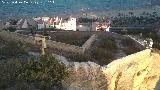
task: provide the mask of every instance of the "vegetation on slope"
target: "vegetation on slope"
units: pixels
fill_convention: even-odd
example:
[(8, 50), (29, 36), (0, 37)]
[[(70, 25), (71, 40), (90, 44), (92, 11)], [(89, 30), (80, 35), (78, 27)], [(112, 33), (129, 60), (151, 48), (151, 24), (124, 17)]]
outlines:
[(97, 63), (103, 65), (107, 64), (111, 62), (111, 60), (113, 60), (115, 53), (117, 50), (118, 49), (116, 45), (115, 40), (113, 37), (108, 36), (105, 34), (100, 34), (98, 37), (98, 38), (94, 43), (91, 48), (91, 49), (88, 50), (85, 54), (86, 55), (72, 54), (67, 54), (66, 56), (69, 60), (79, 62), (83, 62), (92, 61)]
[[(68, 77), (68, 71), (65, 65), (57, 60), (56, 58), (51, 55), (49, 55), (41, 56), (39, 60), (38, 61), (33, 59), (28, 56), (26, 51), (24, 47), (21, 43), (13, 42), (5, 42), (4, 47), (3, 45), (0, 49), (0, 56), (2, 56), (6, 58), (2, 58), (0, 62), (0, 89), (3, 90), (7, 89), (22, 90), (26, 90), (33, 89), (31, 90), (37, 89), (46, 90), (56, 88), (62, 88), (62, 81), (67, 75)], [(23, 57), (21, 58), (17, 57), (19, 56)], [(26, 57), (27, 57), (27, 59), (23, 58)]]
[(98, 38), (99, 40), (95, 42), (95, 45), (93, 45), (90, 53), (91, 53), (91, 55), (94, 59), (95, 60), (99, 60), (97, 62), (102, 65), (103, 64), (107, 64), (111, 62), (111, 60), (113, 60), (115, 54), (118, 48), (117, 49), (116, 43), (114, 38), (106, 35), (101, 34)]
[(51, 56), (42, 56), (40, 59), (40, 61), (37, 61), (30, 59), (26, 61), (14, 59), (11, 59), (7, 61), (0, 62), (0, 89), (4, 89), (11, 88), (11, 87), (17, 90), (28, 90), (29, 88), (36, 89), (46, 90), (50, 89), (54, 87), (60, 88), (62, 85), (62, 81), (68, 74), (67, 68), (66, 68), (64, 64), (61, 63), (53, 57)]
[(127, 55), (133, 54), (134, 53), (139, 51), (141, 50), (137, 48), (134, 41), (130, 39), (127, 38), (127, 39), (122, 40), (122, 43), (124, 47), (123, 50)]
[(51, 36), (51, 40), (52, 40), (65, 43), (78, 46), (81, 46), (90, 38), (91, 34), (90, 33), (86, 34), (88, 33), (79, 32), (75, 32), (69, 31), (71, 32), (62, 32), (50, 33), (49, 35)]
[(3, 46), (5, 47), (0, 48), (0, 55), (2, 56), (11, 57), (15, 57), (20, 54), (26, 54), (27, 53), (24, 48), (21, 42), (16, 43), (18, 42), (5, 42), (7, 43)]

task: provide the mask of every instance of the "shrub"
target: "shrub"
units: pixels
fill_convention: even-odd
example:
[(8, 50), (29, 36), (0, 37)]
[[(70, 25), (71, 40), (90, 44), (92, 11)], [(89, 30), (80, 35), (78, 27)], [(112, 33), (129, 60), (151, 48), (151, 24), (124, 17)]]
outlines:
[(72, 61), (79, 62), (86, 62), (92, 60), (92, 58), (88, 55), (84, 55), (74, 54), (71, 54), (67, 55), (67, 57), (68, 58)]
[(158, 41), (154, 41), (153, 48), (159, 49), (160, 51), (160, 41), (156, 40)]
[(14, 86), (14, 85), (16, 81), (16, 76), (15, 75), (18, 68), (22, 66), (21, 65), (20, 61), (15, 59), (13, 59), (9, 60), (4, 62), (5, 61), (2, 62), (1, 60), (0, 67), (0, 89), (3, 90), (10, 87), (10, 86)]
[(25, 49), (23, 48), (21, 43), (19, 42), (20, 43), (14, 42), (10, 42), (8, 43), (2, 48), (0, 48), (0, 55), (5, 56), (9, 57), (7, 56), (11, 57), (12, 56), (17, 56), (18, 54), (22, 54), (26, 53)]
[(61, 87), (62, 83), (61, 83), (63, 79), (67, 76), (68, 76), (68, 71), (64, 64), (61, 63), (52, 56), (42, 56), (39, 61), (32, 60), (24, 61), (15, 59), (11, 59), (3, 61), (0, 62), (0, 90), (4, 90), (13, 87), (11, 88), (15, 88), (17, 90), (27, 90), (33, 86), (34, 87), (42, 89), (46, 89), (50, 88), (54, 86), (59, 87)]
[(136, 47), (135, 42), (132, 40), (128, 38), (123, 40), (122, 41), (122, 45), (125, 47), (121, 49), (125, 52), (125, 54), (129, 55), (137, 52), (141, 50), (140, 49)]
[(116, 44), (114, 39), (110, 37), (106, 38), (105, 36), (105, 38), (101, 38), (101, 39), (99, 47), (104, 48), (104, 49), (113, 51), (117, 50)]
[(135, 53), (141, 50), (137, 49), (139, 48), (132, 47), (134, 48), (125, 48), (121, 49), (126, 53), (124, 54), (130, 55)]
[(15, 32), (16, 30), (17, 29), (13, 27), (10, 27), (6, 29), (11, 32)]
[(105, 50), (102, 48), (98, 48), (94, 49), (94, 51), (92, 53), (93, 58), (97, 60), (107, 59), (111, 59), (113, 56), (112, 52), (107, 50)]
[(132, 42), (134, 41), (128, 38), (127, 38), (123, 40), (122, 41), (123, 46), (128, 47), (136, 46), (134, 44), (136, 43)]
[(37, 84), (38, 88), (45, 89), (52, 88), (50, 87), (56, 86), (61, 87), (62, 85), (62, 83), (61, 83), (64, 78), (68, 75), (68, 73), (67, 69), (64, 64), (61, 63), (52, 56), (50, 55), (48, 56), (42, 56), (40, 59), (40, 61), (29, 60), (28, 62), (21, 66), (23, 67), (19, 68), (17, 76), (18, 79), (23, 81), (24, 80), (28, 82), (29, 83), (33, 83)]

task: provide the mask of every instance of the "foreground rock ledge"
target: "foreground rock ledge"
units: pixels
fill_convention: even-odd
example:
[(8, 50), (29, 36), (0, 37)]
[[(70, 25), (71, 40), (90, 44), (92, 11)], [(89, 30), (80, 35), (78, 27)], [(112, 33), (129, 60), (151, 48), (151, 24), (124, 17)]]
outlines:
[(107, 80), (107, 87), (109, 87), (105, 90), (160, 90), (159, 80), (160, 72), (160, 55), (156, 53), (152, 52), (148, 49), (145, 50), (132, 55), (130, 55), (121, 59), (116, 60), (111, 63), (105, 67), (102, 68), (103, 73), (104, 73)]

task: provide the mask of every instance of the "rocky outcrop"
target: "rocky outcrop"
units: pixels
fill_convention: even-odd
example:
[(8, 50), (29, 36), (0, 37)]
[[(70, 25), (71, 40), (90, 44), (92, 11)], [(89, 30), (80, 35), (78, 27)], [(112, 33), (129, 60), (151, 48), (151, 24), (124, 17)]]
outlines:
[(152, 53), (151, 50), (147, 49), (147, 50), (142, 51), (132, 55), (114, 61), (102, 69), (102, 70), (106, 77), (107, 81), (107, 87), (109, 87), (105, 90), (154, 90), (157, 86), (157, 88), (159, 87), (157, 82), (159, 81), (160, 71), (160, 64), (159, 66), (160, 60), (160, 55), (155, 53)]
[(117, 60), (115, 60), (106, 66), (103, 67), (95, 63), (91, 62), (81, 62), (83, 63), (75, 62), (68, 62), (66, 58), (62, 57), (58, 57), (59, 60), (69, 67), (69, 71), (70, 71), (69, 77), (64, 80), (63, 85), (65, 88), (65, 90), (160, 90), (160, 54), (153, 52), (152, 53), (150, 49), (146, 49), (146, 50), (128, 56)]
[(107, 86), (106, 82), (107, 84), (107, 82), (104, 75), (102, 74), (101, 67), (98, 65), (92, 62), (88, 62), (84, 63), (72, 62), (74, 63), (70, 63), (70, 73), (68, 78), (66, 78), (64, 85), (65, 86), (67, 90), (106, 90)]
[(63, 90), (106, 90), (107, 86), (107, 82), (104, 74), (102, 73), (101, 66), (93, 62), (68, 62), (68, 61), (65, 57), (54, 54), (53, 54), (54, 56), (68, 67), (69, 71), (69, 77), (66, 78), (63, 82), (63, 86), (65, 89)]

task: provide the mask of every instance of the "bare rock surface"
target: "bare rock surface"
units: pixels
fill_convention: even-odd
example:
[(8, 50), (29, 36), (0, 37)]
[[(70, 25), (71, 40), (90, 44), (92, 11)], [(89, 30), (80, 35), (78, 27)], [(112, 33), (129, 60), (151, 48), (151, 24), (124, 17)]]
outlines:
[(159, 85), (160, 68), (160, 55), (155, 53), (151, 52), (152, 51), (148, 49), (143, 51), (142, 51), (135, 54), (130, 55), (121, 59), (117, 60), (114, 61), (102, 69), (102, 70), (106, 77), (107, 81), (107, 87), (109, 87), (105, 90), (155, 90), (160, 90), (157, 88), (160, 88)]
[(83, 63), (85, 62), (80, 63), (76, 62), (72, 62), (74, 63), (70, 64), (70, 72), (69, 76), (65, 81), (65, 85), (67, 88), (67, 90), (106, 90), (107, 86), (105, 77), (102, 72), (101, 69), (101, 67), (99, 65), (92, 62), (87, 62)]
[(64, 80), (64, 84), (65, 90), (160, 90), (160, 54), (159, 54), (156, 52), (151, 52), (150, 48), (142, 51), (128, 56), (117, 60), (115, 60), (106, 66), (103, 66), (103, 67), (93, 62), (70, 62), (66, 63), (68, 61), (64, 58), (61, 58), (62, 62), (64, 62), (69, 68), (70, 74), (69, 72), (69, 77)]

